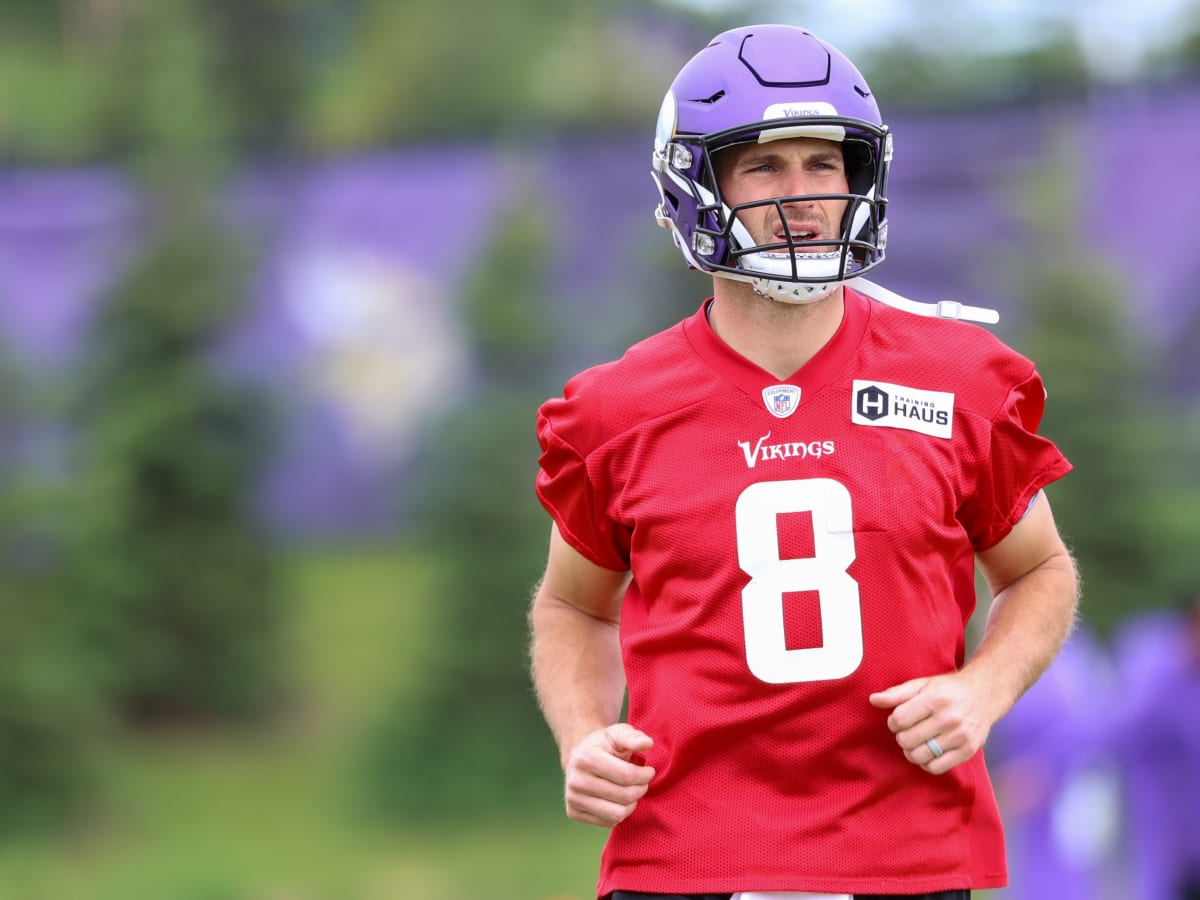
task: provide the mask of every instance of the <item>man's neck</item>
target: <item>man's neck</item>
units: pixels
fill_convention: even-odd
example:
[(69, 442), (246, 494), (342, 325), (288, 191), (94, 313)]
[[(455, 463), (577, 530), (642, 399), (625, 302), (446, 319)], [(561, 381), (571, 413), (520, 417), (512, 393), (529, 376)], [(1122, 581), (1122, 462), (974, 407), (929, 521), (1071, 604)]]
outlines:
[(709, 311), (709, 320), (714, 333), (732, 349), (781, 380), (788, 378), (815, 356), (829, 341), (839, 328), (844, 314), (843, 288), (839, 287), (820, 300), (804, 304), (791, 304), (769, 300), (755, 293), (748, 284), (714, 277), (714, 300)]

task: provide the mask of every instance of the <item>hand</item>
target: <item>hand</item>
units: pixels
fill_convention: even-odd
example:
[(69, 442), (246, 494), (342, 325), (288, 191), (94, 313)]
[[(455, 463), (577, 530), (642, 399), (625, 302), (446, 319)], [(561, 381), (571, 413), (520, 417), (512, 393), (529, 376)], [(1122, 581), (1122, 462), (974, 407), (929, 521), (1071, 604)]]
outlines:
[(579, 822), (610, 828), (623, 820), (632, 813), (638, 801), (646, 792), (655, 772), (652, 767), (637, 765), (629, 761), (633, 754), (649, 749), (654, 744), (650, 737), (625, 723), (618, 723), (588, 734), (571, 751), (565, 764), (565, 804), (568, 817)]
[[(986, 689), (961, 671), (951, 674), (914, 679), (870, 695), (868, 700), (875, 707), (892, 710), (887, 723), (908, 760), (932, 774), (942, 774), (971, 758), (984, 744), (995, 720), (985, 712)], [(936, 757), (928, 742), (934, 739), (944, 754)]]

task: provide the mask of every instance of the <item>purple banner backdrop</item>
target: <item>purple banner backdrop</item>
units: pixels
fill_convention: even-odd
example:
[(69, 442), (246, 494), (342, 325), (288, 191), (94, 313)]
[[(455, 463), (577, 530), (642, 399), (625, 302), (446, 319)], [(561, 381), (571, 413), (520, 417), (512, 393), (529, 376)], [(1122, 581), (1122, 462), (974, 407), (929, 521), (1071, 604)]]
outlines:
[[(221, 356), (227, 368), (278, 393), (289, 416), (283, 449), (263, 490), (264, 509), (284, 531), (300, 534), (390, 527), (404, 487), (390, 484), (431, 412), (452, 405), (471, 377), (455, 307), (462, 280), (515, 203), (544, 209), (553, 248), (554, 301), (576, 314), (584, 362), (605, 323), (636, 321), (657, 282), (667, 236), (653, 225), (654, 190), (648, 174), (649, 135), (588, 140), (558, 139), (532, 149), (469, 145), (417, 147), (307, 166), (247, 172), (229, 188), (229, 215), (261, 259), (247, 310)], [(1200, 328), (1197, 255), (1190, 222), (1200, 204), (1200, 93), (1188, 85), (1097, 95), (1082, 105), (1017, 108), (975, 116), (908, 117), (890, 122), (897, 133), (888, 260), (876, 280), (920, 299), (957, 299), (1011, 313), (1007, 275), (1028, 232), (1019, 211), (1021, 189), (1041, 166), (1058, 157), (1072, 160), (1071, 185), (1079, 191), (1077, 243), (1089, 249), (1082, 265), (1099, 260), (1125, 275), (1136, 320), (1163, 355), (1196, 364), (1180, 342)], [(33, 370), (53, 373), (71, 362), (86, 344), (89, 318), (144, 236), (137, 195), (118, 173), (109, 170), (0, 172), (0, 345)], [(1179, 384), (1197, 384), (1194, 371), (1180, 375)]]

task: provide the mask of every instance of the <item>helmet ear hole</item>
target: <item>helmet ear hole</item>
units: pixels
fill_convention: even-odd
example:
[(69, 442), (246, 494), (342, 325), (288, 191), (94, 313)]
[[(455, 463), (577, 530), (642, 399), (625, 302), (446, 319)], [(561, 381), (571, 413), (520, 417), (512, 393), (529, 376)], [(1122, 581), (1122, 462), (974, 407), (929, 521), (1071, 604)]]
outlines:
[(866, 195), (875, 183), (875, 155), (871, 144), (865, 141), (849, 138), (843, 144), (843, 156), (849, 189), (852, 193)]

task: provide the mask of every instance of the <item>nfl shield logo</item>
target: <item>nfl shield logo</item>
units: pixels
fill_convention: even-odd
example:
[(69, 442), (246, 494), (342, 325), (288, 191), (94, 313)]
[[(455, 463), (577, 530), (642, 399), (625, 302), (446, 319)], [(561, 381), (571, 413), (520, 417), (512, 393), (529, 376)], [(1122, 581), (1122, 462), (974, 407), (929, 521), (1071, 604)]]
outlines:
[(801, 393), (800, 388), (794, 386), (781, 384), (765, 388), (762, 393), (765, 405), (768, 411), (778, 418), (784, 418), (789, 416), (797, 409)]

